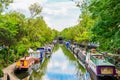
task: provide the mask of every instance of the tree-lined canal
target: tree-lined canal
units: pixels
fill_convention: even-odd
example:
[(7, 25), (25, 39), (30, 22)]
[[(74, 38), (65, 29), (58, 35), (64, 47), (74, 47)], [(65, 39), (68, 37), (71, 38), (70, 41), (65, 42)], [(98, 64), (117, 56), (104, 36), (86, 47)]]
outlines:
[(38, 72), (33, 72), (30, 77), (30, 80), (91, 80), (90, 77), (89, 73), (86, 70), (79, 62), (74, 56), (74, 55), (69, 52), (64, 46), (60, 46), (55, 52), (53, 52), (51, 57), (49, 58), (45, 58), (45, 59), (41, 66), (40, 67), (40, 71)]

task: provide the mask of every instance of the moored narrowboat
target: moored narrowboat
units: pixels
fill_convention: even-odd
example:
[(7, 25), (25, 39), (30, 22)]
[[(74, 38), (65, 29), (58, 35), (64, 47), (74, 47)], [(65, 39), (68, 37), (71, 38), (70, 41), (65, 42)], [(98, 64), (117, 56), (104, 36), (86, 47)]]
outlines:
[(34, 58), (35, 64), (40, 62), (40, 51), (31, 51), (33, 52), (29, 52), (29, 56)]
[(46, 49), (45, 47), (40, 47), (42, 48), (37, 48), (37, 51), (40, 51), (40, 58), (44, 58)]
[(45, 53), (48, 54), (52, 53), (52, 49), (49, 45), (47, 48), (46, 46)]
[(85, 63), (86, 57), (86, 52), (84, 48), (82, 48), (78, 54), (78, 58), (84, 63)]
[(16, 62), (15, 69), (16, 70), (26, 71), (30, 69), (34, 64), (34, 58), (30, 57), (26, 57), (22, 58)]
[(77, 46), (73, 44), (70, 45), (70, 49), (74, 54), (74, 50)]
[(86, 59), (87, 67), (92, 71), (95, 76), (94, 75), (95, 80), (105, 80), (103, 78), (107, 77), (108, 78), (111, 80), (112, 78), (112, 80), (116, 80), (116, 74), (117, 76), (116, 71), (116, 69), (114, 65), (105, 60), (102, 54), (95, 53), (95, 50), (93, 50), (93, 53), (88, 53)]

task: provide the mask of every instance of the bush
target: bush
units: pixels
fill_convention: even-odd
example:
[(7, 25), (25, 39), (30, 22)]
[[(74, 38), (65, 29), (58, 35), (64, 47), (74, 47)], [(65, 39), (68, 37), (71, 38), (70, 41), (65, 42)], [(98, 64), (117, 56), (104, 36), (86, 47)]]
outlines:
[(5, 63), (4, 65), (3, 63), (3, 67), (7, 67), (9, 65)]
[(0, 77), (3, 77), (4, 75), (3, 71), (0, 69)]

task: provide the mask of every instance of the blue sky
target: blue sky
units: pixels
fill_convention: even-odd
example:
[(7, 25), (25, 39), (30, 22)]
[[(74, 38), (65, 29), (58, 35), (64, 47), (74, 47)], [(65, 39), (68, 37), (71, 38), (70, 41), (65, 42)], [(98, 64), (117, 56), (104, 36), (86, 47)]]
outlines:
[(70, 0), (28, 0), (30, 1), (26, 0), (14, 0), (14, 3), (10, 4), (9, 9), (9, 10), (13, 10), (13, 11), (15, 10), (20, 12), (24, 14), (28, 17), (30, 16), (30, 13), (28, 9), (29, 5), (34, 3), (37, 2), (42, 5), (43, 9), (41, 14), (44, 18), (44, 19), (50, 28), (51, 27), (53, 29), (55, 29), (59, 31), (61, 31), (65, 28), (73, 26), (77, 24), (78, 22), (78, 18), (80, 14), (80, 9), (75, 6), (75, 3)]

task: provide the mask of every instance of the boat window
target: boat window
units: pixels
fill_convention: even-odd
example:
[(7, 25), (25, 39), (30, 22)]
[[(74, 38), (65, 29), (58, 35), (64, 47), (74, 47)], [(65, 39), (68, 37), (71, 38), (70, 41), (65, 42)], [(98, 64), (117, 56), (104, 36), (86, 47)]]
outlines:
[(92, 57), (99, 59), (103, 59), (105, 58), (101, 55), (95, 55)]

